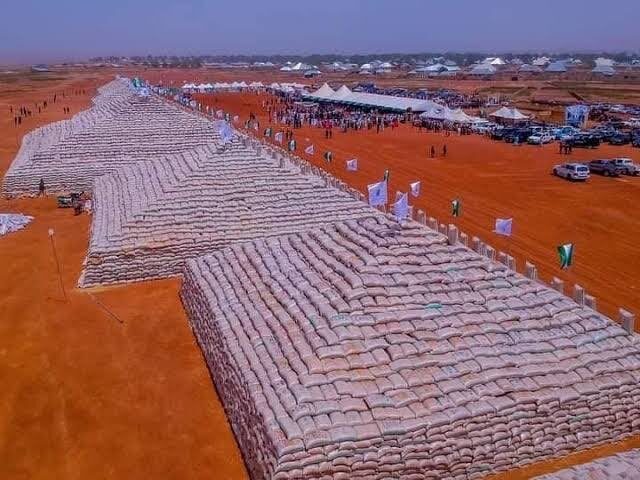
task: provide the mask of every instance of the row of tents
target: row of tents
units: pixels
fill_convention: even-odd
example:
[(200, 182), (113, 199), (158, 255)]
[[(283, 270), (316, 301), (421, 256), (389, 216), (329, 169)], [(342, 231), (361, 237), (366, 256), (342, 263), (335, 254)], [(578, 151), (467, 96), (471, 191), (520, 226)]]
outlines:
[(254, 82), (248, 83), (235, 81), (231, 83), (222, 82), (194, 84), (195, 83), (187, 83), (182, 86), (181, 89), (186, 92), (197, 93), (195, 92), (203, 93), (228, 90), (233, 91), (249, 89), (255, 90), (262, 89), (269, 89), (275, 91), (281, 91), (287, 93), (291, 93), (306, 88), (306, 85), (295, 83), (272, 83), (267, 85), (260, 82)]
[[(366, 108), (373, 108), (391, 111), (404, 112), (410, 110), (414, 113), (420, 113), (419, 117), (424, 119), (437, 120), (453, 123), (468, 124), (487, 122), (483, 119), (469, 115), (459, 108), (453, 109), (433, 101), (387, 95), (356, 92), (351, 91), (345, 84), (337, 90), (333, 90), (326, 82), (317, 90), (311, 93), (303, 94), (303, 99), (323, 103), (333, 103)], [(530, 118), (515, 108), (503, 107), (494, 112), (490, 116), (504, 121), (515, 122), (525, 121)]]
[(302, 96), (306, 100), (327, 103), (333, 103), (352, 106), (385, 110), (390, 111), (419, 113), (421, 118), (447, 121), (453, 123), (472, 123), (482, 120), (467, 114), (461, 109), (451, 109), (446, 106), (430, 100), (360, 92), (354, 92), (344, 85), (337, 90), (333, 90), (327, 83), (315, 91)]

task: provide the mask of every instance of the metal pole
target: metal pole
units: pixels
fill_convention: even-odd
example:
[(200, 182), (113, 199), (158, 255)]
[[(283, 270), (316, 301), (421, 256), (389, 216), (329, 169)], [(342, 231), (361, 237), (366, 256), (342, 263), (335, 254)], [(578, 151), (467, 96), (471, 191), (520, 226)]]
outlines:
[(63, 294), (64, 300), (67, 301), (67, 297), (61, 273), (60, 265), (55, 244), (54, 237), (54, 231), (51, 227), (48, 232), (51, 243), (55, 261), (56, 262), (57, 272), (61, 289)]

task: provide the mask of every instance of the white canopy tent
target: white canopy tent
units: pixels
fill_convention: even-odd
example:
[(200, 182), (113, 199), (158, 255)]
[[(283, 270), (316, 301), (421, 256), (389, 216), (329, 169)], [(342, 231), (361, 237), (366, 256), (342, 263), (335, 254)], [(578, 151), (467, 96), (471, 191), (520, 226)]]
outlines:
[(499, 118), (504, 120), (517, 121), (522, 121), (530, 119), (527, 115), (525, 115), (515, 108), (502, 107), (494, 112), (488, 115), (495, 118)]
[(453, 123), (461, 123), (466, 124), (476, 122), (477, 118), (469, 115), (459, 108), (454, 110), (442, 105), (435, 104), (432, 108), (426, 111), (420, 115), (420, 118), (434, 120), (440, 120)]
[(410, 110), (414, 112), (423, 112), (431, 108), (436, 103), (431, 101), (405, 97), (359, 92), (353, 92), (345, 86), (343, 86), (335, 92), (326, 82), (320, 89), (304, 96), (306, 99), (316, 101), (325, 101), (356, 106), (388, 110), (405, 111)]

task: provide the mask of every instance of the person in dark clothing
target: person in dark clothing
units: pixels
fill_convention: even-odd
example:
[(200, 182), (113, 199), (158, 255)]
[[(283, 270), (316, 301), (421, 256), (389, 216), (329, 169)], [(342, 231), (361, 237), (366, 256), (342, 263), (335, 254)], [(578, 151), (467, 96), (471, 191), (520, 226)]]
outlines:
[(446, 157), (447, 155), (447, 148), (446, 143), (443, 147), (442, 152), (443, 152), (443, 156)]
[(39, 196), (44, 196), (45, 194), (45, 184), (43, 179), (41, 177), (39, 184)]
[(435, 147), (433, 146), (431, 146), (431, 158), (434, 158), (435, 156)]

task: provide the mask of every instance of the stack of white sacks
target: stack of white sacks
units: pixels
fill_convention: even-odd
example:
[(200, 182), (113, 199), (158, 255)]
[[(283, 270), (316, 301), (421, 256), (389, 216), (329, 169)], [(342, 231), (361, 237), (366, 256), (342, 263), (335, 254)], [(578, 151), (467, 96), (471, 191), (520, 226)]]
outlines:
[(580, 306), (559, 293), (491, 261), (461, 245), (449, 246), (445, 237), (414, 222), (401, 226), (383, 216), (337, 223), (312, 231), (238, 244), (187, 263), (182, 295), (193, 329), (204, 354), (253, 479), (341, 478), (346, 479), (469, 479), (617, 439), (638, 431), (640, 420), (640, 350), (637, 338), (595, 311)]
[(90, 191), (94, 179), (98, 176), (115, 171), (119, 167), (139, 161), (152, 160), (162, 155), (184, 152), (210, 142), (215, 132), (214, 125), (199, 115), (187, 112), (155, 96), (141, 97), (132, 90), (128, 80), (118, 79), (101, 88), (91, 108), (76, 115), (72, 119), (54, 123), (38, 129), (26, 135), (16, 158), (5, 176), (3, 192), (6, 196), (33, 195), (38, 192), (39, 180), (43, 179), (48, 193), (62, 193)]
[(94, 190), (94, 213), (89, 250), (80, 286), (88, 286), (160, 278), (179, 274), (186, 259), (193, 258), (234, 243), (305, 230), (325, 223), (376, 214), (364, 203), (357, 200), (349, 193), (327, 186), (324, 180), (314, 175), (302, 175), (296, 166), (280, 166), (278, 161), (243, 145), (241, 141), (237, 139), (220, 152), (214, 144), (178, 155), (169, 156), (159, 161), (136, 163), (96, 180)]

